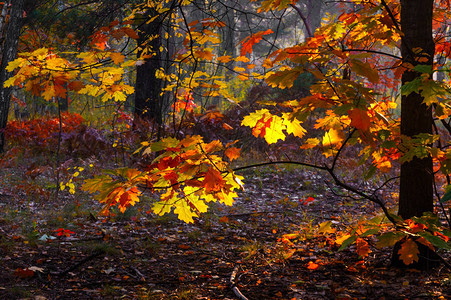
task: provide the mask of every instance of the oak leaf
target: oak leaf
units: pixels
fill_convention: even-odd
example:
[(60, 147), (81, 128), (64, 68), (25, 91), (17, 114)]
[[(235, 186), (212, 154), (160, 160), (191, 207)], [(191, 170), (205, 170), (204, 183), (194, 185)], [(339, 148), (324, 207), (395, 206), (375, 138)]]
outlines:
[(414, 262), (418, 262), (419, 258), (418, 256), (419, 252), (418, 246), (416, 242), (411, 239), (407, 239), (406, 241), (401, 244), (401, 247), (398, 251), (398, 252), (400, 259), (405, 263), (403, 264), (409, 265), (413, 263)]
[(224, 153), (230, 160), (231, 161), (240, 157), (240, 149), (235, 147), (231, 147), (231, 148), (226, 149)]
[(216, 169), (212, 167), (209, 167), (206, 173), (204, 178), (205, 188), (207, 193), (218, 191), (222, 190), (221, 189), (224, 185), (224, 180), (222, 177), (220, 172)]
[(125, 56), (118, 52), (113, 52), (109, 55), (111, 59), (116, 65), (117, 65), (123, 62), (124, 62), (125, 58)]

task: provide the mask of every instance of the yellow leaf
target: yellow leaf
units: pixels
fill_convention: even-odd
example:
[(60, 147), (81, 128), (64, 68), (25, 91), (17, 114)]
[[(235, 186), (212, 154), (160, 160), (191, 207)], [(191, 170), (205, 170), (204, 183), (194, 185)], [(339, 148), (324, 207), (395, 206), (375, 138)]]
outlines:
[(239, 56), (234, 60), (238, 62), (242, 62), (246, 63), (250, 61), (250, 59), (245, 56)]
[(308, 149), (313, 148), (319, 144), (320, 143), (319, 139), (315, 138), (310, 138), (306, 140), (303, 145), (300, 146), (300, 149)]
[(318, 233), (326, 233), (324, 234), (331, 233), (335, 233), (336, 231), (336, 229), (332, 228), (332, 222), (330, 221), (326, 221), (324, 222), (323, 222), (318, 225), (319, 229), (318, 228)]
[(49, 101), (51, 98), (56, 96), (56, 92), (54, 86), (49, 84), (50, 85), (47, 85), (43, 93), (42, 92), (42, 96), (45, 100)]
[(182, 220), (187, 223), (194, 223), (193, 217), (198, 217), (198, 215), (194, 212), (193, 212), (188, 204), (185, 199), (183, 199), (176, 202), (175, 205), (174, 213), (177, 214), (179, 219)]
[(301, 125), (301, 122), (297, 119), (292, 117), (291, 114), (285, 113), (284, 112), (282, 118), (283, 116), (284, 121), (283, 122), (286, 127), (286, 132), (289, 134), (293, 134), (294, 136), (302, 138), (304, 135), (306, 131)]
[(331, 128), (328, 132), (326, 132), (322, 142), (324, 147), (329, 147), (329, 146), (341, 144), (341, 143), (344, 139), (344, 135), (343, 131), (334, 129), (335, 128)]
[(23, 64), (23, 62), (26, 62), (27, 60), (22, 58), (18, 58), (11, 62), (10, 62), (6, 68), (7, 71), (10, 72), (11, 72)]
[(340, 245), (352, 235), (346, 234), (342, 234), (344, 235), (337, 236), (335, 242), (336, 244)]
[(267, 109), (263, 109), (252, 113), (244, 118), (241, 124), (253, 128), (252, 134), (257, 137), (264, 137), (268, 144), (275, 143), (280, 139), (284, 140), (286, 136), (283, 132), (284, 129), (286, 129), (286, 125), (283, 124), (283, 119), (276, 115), (272, 115)]

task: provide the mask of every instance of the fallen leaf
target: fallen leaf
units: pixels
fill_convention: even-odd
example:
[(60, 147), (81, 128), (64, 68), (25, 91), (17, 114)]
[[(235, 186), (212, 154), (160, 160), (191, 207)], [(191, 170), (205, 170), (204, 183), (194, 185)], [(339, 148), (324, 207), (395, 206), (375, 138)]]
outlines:
[(315, 270), (318, 269), (319, 265), (320, 264), (313, 263), (315, 262), (310, 261), (307, 266), (307, 268), (311, 270)]

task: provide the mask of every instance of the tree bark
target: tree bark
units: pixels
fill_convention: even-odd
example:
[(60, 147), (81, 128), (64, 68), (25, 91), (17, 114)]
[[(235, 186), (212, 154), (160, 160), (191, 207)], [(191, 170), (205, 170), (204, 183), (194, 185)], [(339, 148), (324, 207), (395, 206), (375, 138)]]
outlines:
[[(11, 77), (12, 73), (6, 70), (7, 65), (16, 58), (19, 38), (21, 29), (24, 23), (23, 13), (25, 8), (26, 0), (12, 0), (11, 7), (9, 14), (9, 20), (5, 30), (5, 36), (3, 44), (1, 47), (2, 53), (1, 53), (0, 76), (0, 153), (5, 151), (5, 140), (4, 131), (7, 125), (12, 89), (11, 87), (6, 88), (4, 87), (4, 82)], [(5, 5), (9, 5), (6, 2)]]
[[(434, 45), (432, 34), (432, 18), (433, 0), (403, 0), (401, 3), (401, 29), (404, 34), (401, 48), (402, 56), (404, 61), (413, 65), (433, 65)], [(433, 211), (433, 173), (432, 158), (430, 157), (420, 159), (416, 157), (411, 161), (402, 164), (401, 169), (399, 209), (399, 215), (406, 219), (415, 216), (420, 216), (425, 212), (429, 212)], [(412, 137), (421, 133), (427, 133), (432, 134), (432, 107), (426, 105), (422, 103), (424, 99), (420, 94), (414, 93), (409, 93), (411, 94), (402, 96), (401, 103), (401, 134), (408, 137)], [(423, 74), (413, 71), (409, 71), (403, 73), (402, 80), (402, 86)], [(420, 53), (414, 51), (415, 48), (423, 49)], [(428, 61), (419, 61), (420, 58), (424, 58)]]
[[(403, 61), (412, 65), (432, 65), (435, 50), (432, 32), (432, 22), (433, 0), (401, 0), (401, 29), (403, 33), (401, 49)], [(403, 163), (401, 167), (399, 205), (398, 214), (405, 219), (415, 216), (421, 216), (424, 212), (433, 212), (433, 166), (431, 157), (422, 158), (414, 157), (411, 161)], [(401, 136), (412, 137), (421, 133), (431, 134), (433, 121), (432, 114), (432, 107), (423, 104), (424, 97), (417, 93), (411, 93), (407, 95), (403, 95), (401, 99)], [(420, 251), (419, 262), (408, 266), (422, 269), (428, 269), (437, 263), (433, 252), (427, 247), (417, 243)], [(423, 75), (410, 69), (402, 75), (402, 86)], [(400, 245), (395, 246), (392, 260), (393, 264), (399, 266), (404, 265), (399, 260), (398, 252)]]
[[(156, 77), (156, 72), (161, 68), (160, 59), (160, 48), (162, 45), (162, 40), (161, 36), (162, 30), (162, 26), (161, 21), (157, 19), (148, 24), (144, 24), (139, 33), (138, 45), (141, 50), (138, 53), (138, 59), (144, 54), (145, 48), (148, 54), (152, 53), (152, 57), (146, 57), (142, 60), (145, 62), (137, 67), (135, 90), (135, 123), (140, 119), (142, 119), (154, 122), (158, 125), (162, 125), (163, 115), (162, 106), (160, 93), (161, 93), (162, 80)], [(153, 12), (148, 12), (146, 17), (150, 18), (153, 16)]]

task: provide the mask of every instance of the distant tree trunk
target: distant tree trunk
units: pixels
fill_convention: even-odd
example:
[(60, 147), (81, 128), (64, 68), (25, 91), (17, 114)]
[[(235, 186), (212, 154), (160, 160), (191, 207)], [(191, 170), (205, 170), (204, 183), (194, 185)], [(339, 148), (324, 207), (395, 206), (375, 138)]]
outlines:
[[(162, 45), (162, 23), (158, 18), (152, 22), (143, 25), (139, 30), (138, 46), (140, 50), (138, 52), (138, 58), (141, 58), (143, 54), (152, 53), (152, 57), (146, 57), (143, 59), (144, 63), (137, 66), (135, 89), (135, 124), (140, 119), (148, 120), (156, 123), (156, 125), (161, 126), (163, 118), (161, 90), (162, 84), (162, 80), (156, 77), (156, 72), (161, 68), (161, 57), (160, 48)], [(155, 13), (148, 11), (145, 16), (150, 19)]]
[[(401, 50), (403, 61), (414, 65), (432, 65), (435, 50), (432, 33), (432, 22), (433, 0), (401, 0), (401, 29), (403, 33)], [(398, 214), (405, 219), (415, 216), (421, 216), (424, 212), (433, 212), (433, 166), (431, 157), (421, 158), (414, 157), (411, 161), (401, 164), (399, 207)], [(420, 94), (411, 93), (407, 95), (403, 95), (401, 101), (401, 134), (408, 137), (413, 137), (421, 133), (431, 134), (433, 121), (432, 114), (432, 108), (427, 106), (422, 103), (424, 99)], [(420, 260), (414, 267), (426, 269), (434, 265), (432, 255), (426, 246), (420, 245)], [(417, 78), (423, 74), (413, 71), (403, 73), (402, 80), (403, 85)], [(396, 246), (392, 262), (396, 265), (401, 265), (397, 251)], [(423, 50), (418, 52), (415, 48)], [(419, 61), (419, 57), (424, 59)]]
[[(228, 6), (224, 8), (226, 9), (225, 16), (223, 20), (226, 26), (222, 30), (222, 42), (221, 46), (222, 50), (220, 54), (223, 55), (234, 57), (236, 45), (235, 42), (235, 34), (236, 36), (235, 27), (236, 25), (234, 8)], [(234, 73), (232, 71), (234, 65), (234, 61), (232, 60), (226, 64), (226, 68), (225, 72), (226, 80), (231, 79)]]
[(18, 41), (20, 36), (20, 32), (24, 22), (24, 17), (23, 17), (26, 1), (27, 0), (15, 0), (11, 1), (6, 1), (5, 6), (10, 2), (11, 5), (9, 13), (9, 19), (4, 32), (4, 39), (1, 48), (0, 81), (0, 152), (4, 152), (5, 148), (5, 141), (4, 130), (7, 124), (12, 90), (12, 87), (5, 88), (3, 87), (4, 83), (12, 74), (11, 72), (7, 72), (6, 68), (8, 64), (16, 58), (17, 53)]
[(306, 23), (309, 24), (312, 35), (321, 25), (321, 10), (323, 6), (324, 2), (324, 0), (310, 0), (306, 1), (307, 10)]

